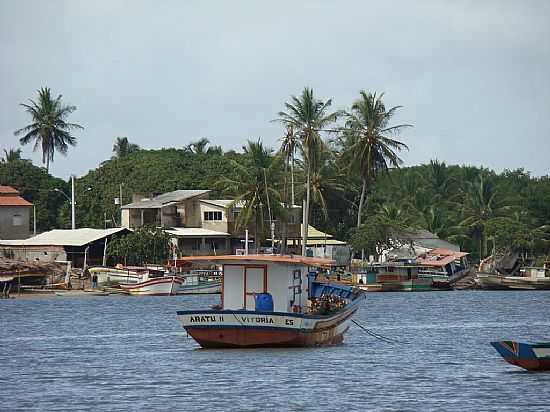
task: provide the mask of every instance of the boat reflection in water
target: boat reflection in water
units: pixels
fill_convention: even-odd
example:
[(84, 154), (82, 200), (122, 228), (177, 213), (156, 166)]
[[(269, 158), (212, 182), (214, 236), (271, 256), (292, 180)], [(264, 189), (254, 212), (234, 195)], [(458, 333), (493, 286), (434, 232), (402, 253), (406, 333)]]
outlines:
[(185, 259), (191, 262), (205, 262), (223, 265), (221, 304), (217, 307), (207, 310), (178, 311), (177, 315), (186, 331), (204, 348), (300, 347), (338, 344), (343, 341), (343, 335), (349, 328), (351, 318), (364, 298), (363, 291), (349, 286), (321, 282), (316, 280), (316, 268), (331, 266), (333, 260), (296, 256), (251, 255), (241, 256), (224, 256), (190, 257)]

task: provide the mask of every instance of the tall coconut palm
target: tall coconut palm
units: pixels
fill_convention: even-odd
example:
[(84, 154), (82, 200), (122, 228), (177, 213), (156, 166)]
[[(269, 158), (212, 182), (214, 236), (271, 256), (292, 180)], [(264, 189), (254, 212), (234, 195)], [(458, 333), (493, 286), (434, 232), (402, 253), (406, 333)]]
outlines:
[(298, 146), (305, 164), (306, 174), (306, 193), (303, 228), (304, 227), (302, 250), (302, 254), (305, 255), (307, 242), (307, 229), (309, 220), (311, 189), (311, 177), (319, 162), (319, 155), (325, 145), (321, 137), (320, 132), (338, 119), (340, 112), (328, 112), (332, 103), (331, 99), (325, 101), (316, 99), (313, 93), (313, 89), (305, 87), (300, 97), (292, 96), (290, 102), (285, 103), (286, 112), (282, 111), (278, 113), (279, 118), (275, 120), (293, 128), (298, 137), (299, 146)]
[(32, 119), (32, 123), (14, 132), (16, 136), (24, 135), (20, 138), (20, 143), (24, 145), (34, 141), (34, 151), (40, 147), (42, 151), (42, 161), (46, 166), (46, 170), (49, 171), (49, 164), (54, 160), (54, 154), (56, 150), (66, 156), (69, 146), (76, 146), (77, 138), (70, 133), (76, 129), (83, 129), (83, 127), (75, 123), (71, 123), (67, 122), (68, 116), (76, 110), (76, 106), (68, 105), (63, 104), (61, 95), (54, 99), (49, 88), (41, 88), (38, 92), (38, 102), (29, 98), (30, 104), (21, 103), (20, 105), (24, 107)]
[(463, 209), (463, 220), (459, 223), (459, 227), (467, 229), (471, 235), (479, 241), (479, 251), (481, 259), (485, 257), (487, 252), (487, 242), (486, 229), (488, 221), (497, 216), (501, 213), (503, 208), (499, 207), (498, 200), (499, 193), (493, 181), (482, 173), (474, 183), (468, 182)]
[(241, 163), (230, 159), (231, 166), (234, 171), (234, 177), (223, 177), (219, 182), (218, 187), (223, 188), (224, 193), (234, 197), (233, 205), (241, 204), (241, 209), (237, 221), (237, 227), (243, 228), (253, 223), (256, 247), (258, 251), (261, 238), (265, 232), (266, 215), (271, 220), (277, 215), (283, 213), (281, 206), (281, 196), (276, 185), (281, 167), (281, 156), (274, 156), (273, 150), (263, 146), (262, 141), (248, 141), (247, 145), (243, 147), (244, 153)]
[(359, 99), (353, 103), (350, 112), (346, 114), (346, 122), (344, 132), (346, 136), (347, 148), (352, 159), (352, 166), (360, 175), (362, 183), (357, 219), (357, 228), (361, 225), (362, 212), (365, 205), (368, 186), (380, 172), (386, 171), (391, 167), (399, 167), (403, 162), (396, 153), (402, 150), (408, 150), (408, 146), (404, 143), (395, 139), (404, 128), (412, 126), (408, 124), (389, 125), (390, 120), (401, 106), (395, 106), (387, 110), (382, 100), (384, 94), (368, 93), (361, 90)]
[(134, 143), (130, 143), (127, 137), (117, 137), (115, 142), (113, 146), (113, 152), (118, 159), (122, 159), (126, 157), (131, 154), (140, 150), (140, 146)]

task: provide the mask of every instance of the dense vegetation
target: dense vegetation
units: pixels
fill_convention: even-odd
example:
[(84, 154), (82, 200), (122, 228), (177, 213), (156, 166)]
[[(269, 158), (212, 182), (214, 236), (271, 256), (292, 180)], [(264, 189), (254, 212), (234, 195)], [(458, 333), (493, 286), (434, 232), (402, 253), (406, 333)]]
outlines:
[[(342, 173), (337, 159), (331, 159), (323, 169), (323, 176), (313, 187), (311, 224), (344, 240), (351, 240), (357, 249), (366, 248), (371, 254), (375, 246), (403, 227), (424, 228), (444, 238), (460, 244), (462, 248), (476, 255), (487, 255), (494, 247), (498, 250), (513, 248), (525, 253), (540, 255), (550, 254), (550, 176), (535, 178), (523, 170), (508, 171), (498, 174), (490, 170), (468, 166), (448, 166), (443, 162), (433, 161), (426, 165), (390, 170), (388, 174), (379, 177), (369, 192), (369, 201), (363, 215), (363, 224), (356, 230), (356, 216), (361, 189), (361, 181)], [(196, 153), (183, 149), (161, 149), (157, 150), (141, 150), (121, 159), (112, 158), (76, 181), (77, 226), (104, 227), (104, 218), (119, 220), (118, 206), (113, 203), (122, 183), (124, 204), (131, 201), (131, 193), (163, 192), (184, 188), (191, 189), (212, 188), (214, 197), (236, 197), (221, 189), (230, 180), (244, 184), (253, 177), (244, 178), (236, 164), (251, 169), (249, 153), (226, 152)], [(44, 168), (34, 166), (27, 160), (14, 159), (0, 162), (0, 184), (13, 185), (22, 191), (23, 196), (36, 204), (38, 227), (40, 231), (58, 227), (70, 227), (70, 208), (67, 200), (52, 189), (59, 188), (70, 194), (70, 183), (47, 174)], [(303, 195), (304, 174), (298, 165), (296, 172), (296, 203), (300, 203)], [(275, 162), (281, 169), (276, 175), (277, 182), (268, 182), (269, 190), (283, 190), (284, 166), (282, 162)], [(274, 172), (270, 169), (266, 176), (269, 180)], [(266, 156), (274, 156), (275, 152), (269, 152)], [(261, 180), (256, 186), (262, 189)], [(225, 189), (235, 189), (228, 185)]]
[[(131, 202), (133, 193), (161, 193), (178, 189), (212, 189), (211, 197), (227, 197), (244, 202), (239, 224), (254, 225), (261, 238), (267, 238), (270, 218), (283, 222), (277, 237), (285, 237), (285, 222), (289, 204), (305, 204), (307, 222), (350, 243), (354, 248), (372, 254), (403, 230), (425, 229), (458, 244), (475, 257), (485, 257), (493, 251), (517, 251), (524, 255), (547, 256), (550, 252), (550, 180), (549, 176), (533, 178), (525, 170), (505, 171), (499, 174), (483, 168), (450, 165), (434, 160), (426, 165), (403, 168), (399, 152), (409, 148), (400, 140), (400, 132), (409, 124), (393, 125), (390, 120), (399, 107), (386, 108), (380, 95), (363, 91), (348, 111), (330, 111), (332, 101), (316, 99), (311, 89), (305, 88), (299, 97), (292, 96), (276, 119), (285, 129), (278, 148), (265, 147), (260, 140), (246, 142), (242, 152), (224, 151), (204, 137), (181, 148), (165, 148), (157, 150), (143, 150), (123, 136), (116, 139), (113, 149), (114, 155), (76, 181), (77, 226), (99, 227), (119, 225), (120, 211), (114, 200), (122, 195), (122, 204)], [(28, 160), (20, 159), (17, 149), (6, 153), (0, 167), (0, 184), (14, 185), (37, 206), (39, 230), (70, 226), (70, 207), (65, 197), (51, 190), (58, 188), (68, 193), (68, 184), (49, 175), (45, 169), (33, 166)]]

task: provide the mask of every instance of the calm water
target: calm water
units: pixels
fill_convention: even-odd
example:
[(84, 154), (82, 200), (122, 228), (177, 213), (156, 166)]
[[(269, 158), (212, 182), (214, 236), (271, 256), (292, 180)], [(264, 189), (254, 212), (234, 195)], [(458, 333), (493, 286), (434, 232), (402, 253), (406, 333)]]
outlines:
[(199, 410), (203, 411), (242, 410), (461, 410), (550, 410), (550, 373), (528, 373), (505, 363), (487, 342), (508, 337), (530, 341), (550, 340), (550, 292), (459, 292), (371, 294), (355, 320), (381, 334), (410, 343), (388, 344), (372, 338), (353, 324), (343, 346), (327, 348), (260, 350), (201, 350), (184, 332), (175, 316), (177, 309), (203, 308), (218, 301), (219, 296), (138, 297), (64, 297), (0, 300), (0, 410)]

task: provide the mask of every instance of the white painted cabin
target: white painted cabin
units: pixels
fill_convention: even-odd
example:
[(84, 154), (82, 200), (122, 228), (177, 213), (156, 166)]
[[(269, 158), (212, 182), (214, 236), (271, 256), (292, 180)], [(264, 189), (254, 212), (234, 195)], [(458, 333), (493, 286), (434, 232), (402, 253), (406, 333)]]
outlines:
[(185, 258), (188, 260), (203, 261), (207, 260), (217, 264), (222, 264), (223, 269), (221, 302), (223, 310), (246, 310), (255, 311), (255, 294), (268, 293), (272, 295), (274, 312), (289, 312), (302, 313), (306, 311), (308, 306), (308, 273), (310, 267), (316, 267), (332, 264), (332, 260), (298, 256), (280, 256), (260, 255), (232, 256), (218, 256)]

